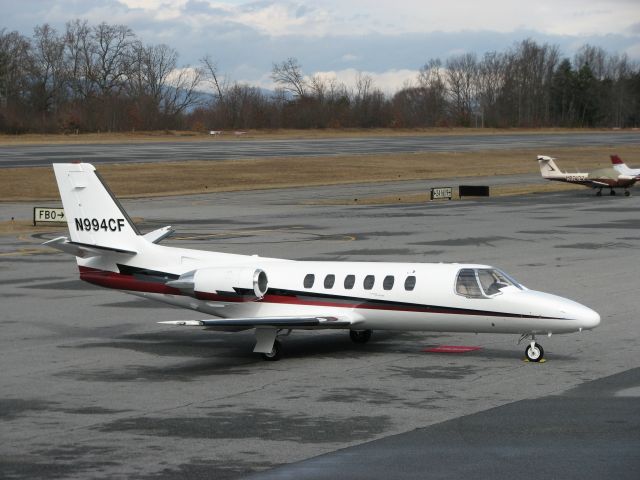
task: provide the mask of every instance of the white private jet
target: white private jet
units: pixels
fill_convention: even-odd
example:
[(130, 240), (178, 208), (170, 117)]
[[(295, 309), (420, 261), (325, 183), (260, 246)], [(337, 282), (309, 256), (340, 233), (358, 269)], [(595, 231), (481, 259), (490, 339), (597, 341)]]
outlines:
[(632, 168), (628, 167), (624, 161), (616, 154), (610, 156), (611, 161), (613, 165), (613, 168), (621, 174), (638, 178), (640, 178), (640, 168)]
[(179, 326), (201, 327), (207, 330), (237, 331), (255, 329), (256, 343), (254, 350), (270, 361), (281, 358), (282, 346), (278, 338), (294, 330), (346, 329), (355, 343), (367, 343), (373, 330), (504, 333), (521, 334), (521, 340), (530, 338), (525, 354), (528, 360), (536, 362), (543, 358), (543, 349), (536, 341), (536, 335), (577, 332), (596, 327), (601, 321), (598, 313), (576, 302), (557, 296), (528, 289), (500, 270), (489, 266), (472, 264), (295, 261), (170, 247), (157, 244), (172, 231), (167, 227), (142, 235), (90, 163), (54, 164), (55, 174), (68, 223), (70, 238), (62, 237), (46, 242), (48, 246), (76, 256), (81, 279), (87, 282), (212, 315), (217, 318), (158, 322)]

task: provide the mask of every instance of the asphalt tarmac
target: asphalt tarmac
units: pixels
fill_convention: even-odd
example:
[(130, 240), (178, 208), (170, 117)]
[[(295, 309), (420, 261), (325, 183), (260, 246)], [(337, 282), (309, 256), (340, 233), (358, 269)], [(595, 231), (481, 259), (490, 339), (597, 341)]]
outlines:
[[(43, 234), (0, 236), (0, 328), (0, 478), (244, 478), (326, 478), (331, 477), (380, 478), (514, 478), (516, 474), (563, 478), (636, 478), (639, 466), (640, 326), (636, 315), (640, 274), (636, 265), (640, 236), (640, 196), (595, 197), (589, 189), (547, 194), (406, 205), (360, 206), (313, 206), (306, 201), (364, 194), (386, 195), (395, 184), (258, 191), (123, 201), (124, 206), (144, 231), (171, 224), (179, 233), (164, 244), (293, 259), (431, 262), (470, 261), (499, 266), (527, 286), (574, 299), (600, 312), (603, 323), (594, 331), (541, 339), (547, 361), (539, 364), (523, 362), (523, 348), (512, 335), (376, 332), (367, 345), (353, 345), (344, 332), (296, 332), (284, 339), (285, 357), (279, 362), (265, 362), (253, 353), (252, 333), (215, 333), (158, 325), (156, 321), (202, 318), (198, 313), (168, 307), (79, 282), (74, 259), (41, 246), (41, 242), (66, 232), (59, 228)], [(479, 350), (462, 354), (425, 353), (423, 349), (438, 345), (480, 346)], [(0, 219), (28, 212), (31, 204), (0, 204)]]
[(20, 167), (49, 166), (52, 161), (60, 162), (83, 161), (96, 164), (198, 160), (221, 160), (300, 156), (305, 157), (319, 157), (337, 155), (349, 155), (424, 152), (462, 152), (488, 150), (520, 149), (551, 149), (559, 147), (582, 146), (614, 146), (640, 143), (640, 131), (614, 131), (610, 132), (597, 132), (541, 134), (457, 135), (336, 138), (306, 139), (256, 140), (241, 138), (230, 140), (214, 137), (207, 141), (189, 142), (166, 142), (156, 143), (36, 145), (0, 146), (0, 167)]

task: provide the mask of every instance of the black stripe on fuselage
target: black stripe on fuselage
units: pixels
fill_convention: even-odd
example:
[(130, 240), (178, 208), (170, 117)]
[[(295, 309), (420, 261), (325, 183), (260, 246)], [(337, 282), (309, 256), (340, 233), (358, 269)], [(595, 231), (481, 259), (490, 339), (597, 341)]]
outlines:
[[(273, 288), (269, 288), (264, 298), (260, 300), (266, 303), (283, 303), (334, 307), (429, 313), (516, 318), (539, 319), (568, 320), (567, 318), (541, 316), (465, 308), (404, 302), (315, 292)], [(177, 279), (179, 275), (120, 264), (117, 265), (121, 275), (132, 277), (142, 282), (165, 283), (169, 280)], [(256, 296), (252, 289), (235, 288), (235, 293), (239, 302), (243, 296)], [(236, 301), (236, 298), (226, 298), (222, 301)], [(212, 294), (210, 300), (214, 300), (218, 294)]]

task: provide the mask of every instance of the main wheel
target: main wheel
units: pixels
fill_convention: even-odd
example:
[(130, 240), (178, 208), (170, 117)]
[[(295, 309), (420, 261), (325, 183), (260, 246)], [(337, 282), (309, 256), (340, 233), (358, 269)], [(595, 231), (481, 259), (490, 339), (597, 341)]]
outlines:
[(355, 343), (363, 344), (368, 342), (372, 334), (372, 330), (350, 330), (349, 334), (351, 339)]
[(599, 189), (596, 193), (596, 196), (600, 196), (602, 195), (602, 191), (600, 190)]
[(610, 191), (610, 195), (613, 196), (617, 195), (616, 194), (616, 193), (612, 188)]
[(533, 345), (529, 344), (525, 350), (525, 355), (528, 360), (532, 362), (538, 362), (542, 359), (544, 355), (544, 351), (541, 345), (536, 343)]
[(631, 194), (631, 192), (627, 190), (625, 190), (624, 193), (625, 196), (629, 197)]
[(262, 356), (264, 360), (271, 361), (279, 361), (282, 355), (282, 344), (276, 339), (274, 342), (271, 352), (267, 353), (262, 353)]

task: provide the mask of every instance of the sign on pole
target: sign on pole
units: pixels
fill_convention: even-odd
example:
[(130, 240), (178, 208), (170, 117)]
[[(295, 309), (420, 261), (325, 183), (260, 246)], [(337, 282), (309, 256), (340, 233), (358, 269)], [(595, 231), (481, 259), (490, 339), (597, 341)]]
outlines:
[(33, 219), (33, 223), (34, 227), (37, 223), (66, 223), (66, 219), (63, 208), (38, 207), (34, 207)]

